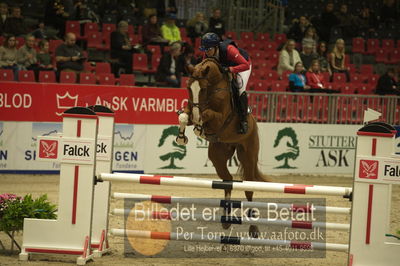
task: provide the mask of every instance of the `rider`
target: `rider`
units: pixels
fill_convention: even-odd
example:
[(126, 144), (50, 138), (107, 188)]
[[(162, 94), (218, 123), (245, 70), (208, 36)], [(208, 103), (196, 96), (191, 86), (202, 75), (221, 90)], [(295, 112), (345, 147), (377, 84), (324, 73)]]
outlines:
[(205, 52), (206, 57), (213, 57), (217, 58), (224, 69), (234, 74), (236, 81), (236, 85), (239, 97), (238, 96), (237, 106), (240, 123), (238, 134), (244, 134), (248, 131), (248, 126), (247, 118), (248, 114), (248, 106), (246, 88), (251, 72), (251, 63), (250, 58), (246, 51), (240, 48), (238, 48), (235, 42), (229, 39), (221, 41), (218, 35), (214, 33), (207, 33), (202, 36), (200, 50)]

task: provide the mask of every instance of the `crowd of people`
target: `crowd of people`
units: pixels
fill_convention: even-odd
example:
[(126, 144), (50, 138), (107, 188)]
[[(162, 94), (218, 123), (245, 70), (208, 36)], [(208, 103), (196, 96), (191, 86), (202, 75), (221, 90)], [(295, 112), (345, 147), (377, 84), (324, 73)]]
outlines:
[[(215, 8), (208, 16), (200, 11), (178, 28), (177, 21), (177, 9), (174, 1), (152, 1), (145, 3), (138, 1), (123, 1), (124, 5), (110, 1), (107, 10), (108, 14), (115, 14), (118, 19), (116, 30), (110, 34), (109, 62), (117, 66), (112, 68), (115, 75), (132, 73), (134, 63), (132, 55), (139, 52), (148, 54), (148, 63), (152, 62), (152, 54), (146, 47), (156, 45), (160, 47), (160, 58), (155, 77), (157, 84), (165, 86), (180, 87), (181, 76), (188, 75), (188, 66), (194, 65), (202, 59), (194, 49), (198, 48), (201, 37), (208, 32), (214, 32), (221, 40), (225, 40), (226, 27), (219, 8)], [(350, 56), (346, 52), (345, 40), (352, 37), (360, 30), (374, 31), (379, 22), (389, 23), (398, 17), (394, 10), (389, 10), (394, 1), (386, 1), (383, 7), (389, 14), (379, 19), (367, 6), (363, 6), (359, 15), (350, 14), (346, 4), (342, 4), (336, 12), (334, 3), (328, 3), (318, 19), (301, 16), (294, 21), (287, 33), (288, 40), (283, 47), (279, 47), (279, 60), (276, 70), (279, 76), (283, 78), (283, 73), (292, 72), (288, 80), (288, 89), (292, 91), (316, 91), (339, 92), (334, 90), (327, 91), (326, 82), (332, 82), (336, 73), (344, 74), (349, 83), (351, 76), (347, 63)], [(34, 70), (36, 79), (40, 70), (73, 71), (78, 73), (84, 71), (84, 62), (88, 59), (85, 49), (85, 43), (71, 32), (65, 32), (66, 21), (73, 20), (84, 22), (95, 21), (102, 15), (93, 13), (84, 1), (49, 0), (46, 5), (44, 18), (34, 27), (28, 27), (22, 15), (23, 11), (19, 6), (10, 6), (0, 2), (0, 33), (4, 38), (3, 44), (0, 48), (0, 68), (12, 69), (17, 80), (19, 70)], [(123, 15), (126, 10), (146, 20), (137, 33), (141, 36), (140, 45), (133, 45), (129, 31), (131, 21), (125, 20)], [(54, 54), (50, 53), (48, 39), (64, 39), (63, 43), (55, 49)], [(393, 71), (394, 85), (389, 88), (397, 90), (397, 67), (382, 76), (387, 81)], [(341, 30), (343, 38), (332, 39), (330, 34), (334, 28)], [(23, 37), (25, 41), (23, 46), (17, 46), (17, 39)], [(180, 35), (182, 25), (186, 30), (187, 39)], [(383, 86), (390, 82), (380, 82), (377, 87)], [(380, 93), (390, 91), (380, 89)], [(324, 73), (329, 73), (329, 80), (327, 77)], [(328, 49), (331, 42), (333, 47)]]

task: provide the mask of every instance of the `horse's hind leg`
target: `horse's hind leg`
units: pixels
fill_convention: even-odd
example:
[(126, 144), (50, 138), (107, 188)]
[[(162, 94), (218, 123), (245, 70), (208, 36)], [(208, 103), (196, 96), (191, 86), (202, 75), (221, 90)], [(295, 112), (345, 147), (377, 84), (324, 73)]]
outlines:
[[(212, 162), (216, 170), (217, 174), (221, 179), (226, 180), (233, 180), (232, 176), (229, 172), (227, 165), (228, 160), (232, 157), (235, 151), (235, 146), (218, 142), (214, 143), (209, 143), (208, 154), (209, 158)], [(231, 196), (231, 189), (225, 189), (225, 200), (230, 200)], [(223, 223), (222, 226), (225, 229), (229, 228), (231, 224)], [(225, 210), (225, 214), (229, 214), (229, 209)]]

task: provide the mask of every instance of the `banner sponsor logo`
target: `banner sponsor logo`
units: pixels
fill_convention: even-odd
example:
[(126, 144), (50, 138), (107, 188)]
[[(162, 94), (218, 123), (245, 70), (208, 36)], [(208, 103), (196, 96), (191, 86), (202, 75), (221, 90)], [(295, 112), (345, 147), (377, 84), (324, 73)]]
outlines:
[(66, 163), (81, 164), (90, 164), (94, 162), (95, 154), (95, 143), (94, 139), (71, 138), (67, 138), (63, 137), (61, 140), (61, 161)]
[(60, 96), (58, 93), (56, 94), (57, 108), (61, 112), (57, 112), (55, 113), (59, 116), (61, 116), (64, 111), (70, 108), (78, 106), (78, 95), (72, 96), (70, 95), (68, 91), (66, 91), (64, 95)]
[(39, 158), (50, 159), (57, 159), (58, 149), (58, 141), (56, 140), (47, 140), (41, 139), (39, 143)]
[(32, 97), (30, 94), (24, 93), (0, 93), (0, 108), (13, 109), (27, 109), (31, 107), (32, 105)]
[(176, 126), (172, 126), (163, 130), (158, 143), (158, 147), (162, 148), (160, 154), (159, 159), (166, 162), (165, 166), (158, 168), (161, 169), (184, 169), (184, 167), (176, 166), (176, 161), (184, 159), (186, 156), (186, 146), (177, 144), (175, 140), (178, 135), (179, 128)]
[(4, 123), (2, 122), (0, 122), (0, 169), (5, 168), (7, 168), (8, 150), (6, 149), (7, 145), (3, 145), (5, 144), (3, 139), (4, 133)]
[(282, 165), (275, 167), (275, 169), (296, 169), (297, 167), (289, 165), (289, 159), (293, 160), (297, 159), (300, 153), (299, 142), (296, 133), (294, 129), (290, 127), (286, 127), (286, 128), (279, 130), (274, 141), (273, 149), (274, 147), (278, 153), (275, 157), (275, 161), (283, 161)]
[(139, 153), (137, 149), (137, 146), (134, 140), (135, 134), (135, 126), (126, 124), (115, 124), (114, 135), (114, 170), (137, 170), (137, 163), (139, 158)]
[(359, 178), (370, 179), (377, 179), (378, 177), (379, 161), (373, 160), (360, 160), (359, 173)]

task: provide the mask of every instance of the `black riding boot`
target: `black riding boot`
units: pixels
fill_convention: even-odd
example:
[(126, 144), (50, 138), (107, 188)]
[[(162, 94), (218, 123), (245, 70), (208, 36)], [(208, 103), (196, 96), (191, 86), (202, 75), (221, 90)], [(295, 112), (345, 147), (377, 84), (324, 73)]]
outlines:
[(239, 96), (239, 104), (238, 109), (239, 113), (239, 128), (238, 133), (241, 134), (246, 134), (248, 130), (248, 124), (247, 120), (248, 114), (248, 101), (247, 94), (248, 93), (244, 92)]

